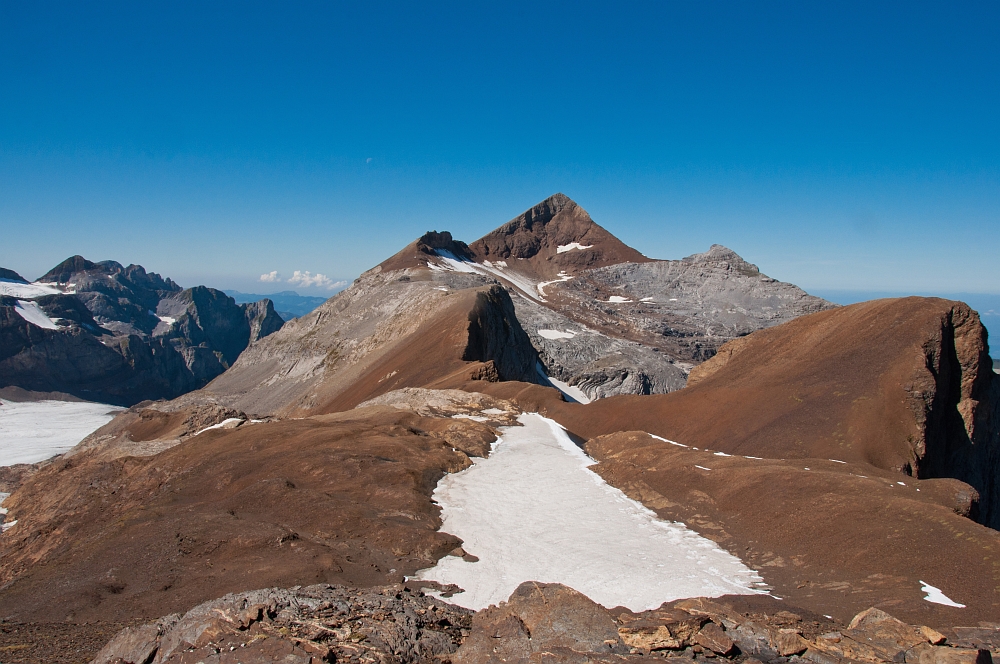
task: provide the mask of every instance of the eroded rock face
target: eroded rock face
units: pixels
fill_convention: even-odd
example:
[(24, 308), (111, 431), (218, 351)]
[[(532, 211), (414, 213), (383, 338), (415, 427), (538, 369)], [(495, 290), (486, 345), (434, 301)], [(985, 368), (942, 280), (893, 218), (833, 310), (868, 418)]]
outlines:
[(304, 664), (352, 660), (405, 663), (446, 660), (456, 650), (470, 624), (471, 612), (435, 599), (400, 585), (351, 590), (342, 586), (316, 585), (303, 588), (260, 590), (233, 594), (199, 605), (183, 615), (173, 615), (142, 626), (125, 628), (92, 659), (93, 664), (112, 664), (116, 662), (149, 663), (241, 662), (247, 664), (279, 661)]
[(96, 264), (76, 255), (57, 266), (38, 281), (53, 293), (29, 297), (29, 305), (38, 307), (44, 328), (18, 314), (18, 298), (0, 296), (0, 387), (14, 386), (36, 392), (59, 392), (97, 401), (128, 405), (147, 399), (172, 398), (202, 386), (229, 367), (249, 343), (277, 331), (283, 323), (268, 300), (240, 306), (222, 292), (201, 286), (185, 290), (173, 282), (134, 264), (126, 267), (110, 260)]

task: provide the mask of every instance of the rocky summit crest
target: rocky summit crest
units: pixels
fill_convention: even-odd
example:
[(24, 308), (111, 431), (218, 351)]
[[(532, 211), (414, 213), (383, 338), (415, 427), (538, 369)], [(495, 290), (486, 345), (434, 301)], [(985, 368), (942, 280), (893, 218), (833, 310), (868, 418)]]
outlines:
[(644, 262), (650, 259), (625, 244), (594, 221), (586, 211), (570, 198), (558, 192), (471, 244), (470, 249), (480, 260), (535, 259), (550, 260), (557, 257), (558, 262), (578, 263), (582, 258), (589, 268), (626, 262)]

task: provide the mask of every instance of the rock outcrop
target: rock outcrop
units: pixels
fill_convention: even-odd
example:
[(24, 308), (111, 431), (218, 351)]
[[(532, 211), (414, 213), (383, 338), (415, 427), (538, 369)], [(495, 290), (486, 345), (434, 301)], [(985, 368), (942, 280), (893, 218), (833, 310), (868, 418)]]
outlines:
[(2, 291), (15, 295), (0, 295), (0, 388), (12, 386), (36, 392), (58, 392), (96, 401), (127, 405), (148, 399), (172, 398), (202, 386), (228, 368), (249, 344), (278, 330), (283, 323), (268, 300), (240, 306), (222, 292), (201, 286), (185, 290), (170, 280), (135, 265), (125, 267), (111, 260), (96, 264), (76, 255), (57, 266), (32, 285), (12, 273)]
[(672, 660), (686, 662), (723, 661), (818, 664), (862, 663), (991, 664), (993, 653), (1000, 654), (1000, 627), (952, 628), (942, 632), (923, 625), (909, 625), (878, 609), (866, 609), (845, 625), (769, 598), (749, 602), (736, 598), (682, 600), (640, 613), (602, 607), (572, 589), (558, 584), (525, 582), (506, 601), (475, 613), (440, 601), (404, 584), (360, 590), (326, 585), (287, 589), (268, 589), (229, 595), (193, 608), (184, 615), (169, 615), (147, 624), (122, 630), (94, 658), (91, 664), (237, 661), (249, 664), (278, 661), (306, 664), (321, 661), (421, 662), (446, 660), (455, 664), (488, 664), (542, 662), (574, 664), (604, 664)]

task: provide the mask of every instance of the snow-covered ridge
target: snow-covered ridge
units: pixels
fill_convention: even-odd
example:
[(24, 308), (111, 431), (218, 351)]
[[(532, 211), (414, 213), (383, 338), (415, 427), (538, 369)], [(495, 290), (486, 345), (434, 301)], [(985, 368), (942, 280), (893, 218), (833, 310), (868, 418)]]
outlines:
[(656, 608), (663, 602), (686, 597), (763, 593), (762, 577), (717, 545), (681, 524), (662, 521), (654, 513), (609, 484), (587, 467), (596, 463), (575, 445), (557, 423), (532, 412), (518, 417), (522, 426), (505, 427), (489, 459), (475, 459), (472, 468), (443, 477), (433, 495), (442, 508), (442, 530), (462, 538), (464, 551), (480, 559), (473, 563), (456, 556), (445, 556), (435, 567), (419, 571), (417, 578), (455, 584), (464, 589), (447, 600), (477, 610), (504, 600), (522, 581), (564, 583), (607, 607), (622, 605), (634, 610)]

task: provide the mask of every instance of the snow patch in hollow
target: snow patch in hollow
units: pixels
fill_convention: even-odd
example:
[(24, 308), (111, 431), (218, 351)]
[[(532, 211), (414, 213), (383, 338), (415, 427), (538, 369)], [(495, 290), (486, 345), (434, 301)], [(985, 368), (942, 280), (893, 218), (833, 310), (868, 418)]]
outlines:
[(964, 604), (957, 603), (949, 598), (939, 589), (921, 580), (921, 591), (926, 593), (925, 600), (929, 602), (959, 608), (967, 608)]
[(635, 611), (656, 608), (664, 602), (687, 597), (766, 593), (762, 578), (733, 555), (681, 524), (664, 521), (587, 468), (595, 464), (555, 421), (530, 412), (518, 418), (522, 426), (504, 427), (489, 459), (474, 459), (471, 468), (443, 477), (432, 496), (442, 509), (442, 531), (462, 538), (464, 550), (480, 559), (474, 563), (455, 556), (444, 556), (436, 566), (418, 572), (415, 578), (455, 584), (464, 589), (446, 600), (475, 610), (504, 601), (522, 581), (566, 584), (606, 607), (625, 606)]
[(18, 300), (15, 306), (15, 310), (22, 319), (41, 328), (53, 330), (58, 330), (60, 329), (52, 319), (48, 317), (42, 309), (33, 301)]
[(573, 339), (577, 334), (577, 332), (566, 329), (565, 331), (546, 329), (537, 330), (538, 334), (544, 338), (551, 340), (564, 339)]
[(628, 303), (632, 302), (632, 300), (622, 296), (612, 295), (614, 296), (610, 296), (607, 302), (612, 303)]
[(595, 245), (582, 245), (578, 242), (573, 242), (566, 245), (561, 245), (557, 247), (557, 254), (559, 254), (574, 250), (583, 250), (588, 249), (593, 247)]

